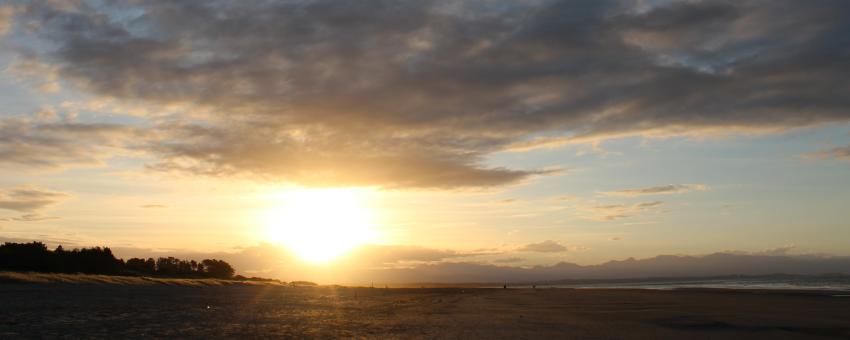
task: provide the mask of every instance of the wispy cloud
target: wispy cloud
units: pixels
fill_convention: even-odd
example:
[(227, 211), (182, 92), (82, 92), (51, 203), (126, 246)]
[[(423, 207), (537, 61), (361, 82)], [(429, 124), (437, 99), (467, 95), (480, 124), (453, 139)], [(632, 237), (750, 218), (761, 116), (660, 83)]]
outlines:
[(627, 218), (650, 212), (658, 212), (664, 203), (663, 201), (651, 201), (632, 204), (619, 204), (593, 205), (580, 207), (579, 209), (585, 212), (585, 217), (593, 220), (602, 221), (610, 221)]
[(0, 220), (5, 221), (31, 222), (37, 222), (42, 221), (59, 219), (59, 217), (53, 216), (47, 216), (39, 214), (25, 214), (18, 217), (2, 218)]
[(469, 257), (493, 253), (489, 251), (481, 252), (466, 252), (454, 250), (438, 249), (418, 246), (400, 245), (385, 245), (368, 244), (359, 247), (347, 256), (354, 262), (378, 266), (391, 266), (400, 264), (440, 262), (448, 259)]
[(812, 158), (831, 159), (850, 160), (850, 145), (845, 146), (841, 146), (806, 154), (805, 156)]
[(527, 244), (518, 248), (517, 247), (517, 251), (528, 252), (552, 253), (569, 251), (567, 247), (554, 240), (546, 240), (539, 243), (535, 243)]
[(0, 189), (0, 209), (15, 211), (23, 214), (18, 217), (12, 217), (0, 218), (0, 221), (21, 222), (37, 222), (58, 219), (60, 217), (44, 215), (40, 212), (49, 207), (60, 203), (72, 197), (70, 194), (41, 188), (36, 186), (28, 185), (24, 185), (5, 189)]
[(599, 194), (606, 196), (622, 196), (629, 197), (649, 195), (658, 195), (681, 194), (693, 191), (704, 191), (710, 189), (705, 184), (672, 184), (667, 185), (648, 187), (628, 189), (606, 192), (602, 192)]
[(792, 244), (787, 245), (756, 251), (751, 251), (729, 250), (722, 252), (724, 253), (742, 255), (769, 256), (785, 256), (789, 255), (797, 249), (797, 246)]
[[(53, 191), (40, 188), (36, 186), (19, 186), (17, 187), (0, 190), (0, 209), (10, 210), (20, 212), (33, 212), (61, 202), (71, 197), (68, 193)], [(37, 216), (35, 215), (24, 215), (27, 216)]]
[(140, 208), (151, 209), (156, 209), (165, 208), (168, 206), (161, 204), (147, 204), (139, 206)]

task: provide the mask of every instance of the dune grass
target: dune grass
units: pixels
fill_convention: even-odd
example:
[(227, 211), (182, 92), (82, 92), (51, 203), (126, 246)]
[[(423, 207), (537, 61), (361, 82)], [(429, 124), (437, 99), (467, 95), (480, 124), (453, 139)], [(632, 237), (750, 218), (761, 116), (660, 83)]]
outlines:
[(0, 273), (0, 283), (41, 284), (59, 283), (72, 284), (97, 284), (120, 285), (159, 285), (200, 287), (205, 286), (222, 286), (243, 285), (247, 286), (270, 285), (281, 285), (281, 283), (275, 282), (246, 281), (234, 280), (213, 279), (209, 278), (198, 279), (188, 278), (167, 278), (124, 276), (81, 274), (45, 273), (27, 272), (12, 272), (4, 271)]

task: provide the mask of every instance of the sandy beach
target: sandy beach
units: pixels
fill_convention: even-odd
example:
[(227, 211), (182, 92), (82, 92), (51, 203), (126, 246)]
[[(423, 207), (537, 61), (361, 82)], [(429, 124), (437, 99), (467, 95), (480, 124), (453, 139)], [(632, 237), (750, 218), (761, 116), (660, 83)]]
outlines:
[(153, 285), (38, 284), (0, 284), (0, 338), (123, 338), (127, 337), (182, 338), (391, 338), (530, 339), (552, 338), (571, 339), (771, 339), (850, 338), (850, 296), (835, 292), (799, 291), (678, 290), (556, 289), (376, 288), (253, 286), (190, 287)]

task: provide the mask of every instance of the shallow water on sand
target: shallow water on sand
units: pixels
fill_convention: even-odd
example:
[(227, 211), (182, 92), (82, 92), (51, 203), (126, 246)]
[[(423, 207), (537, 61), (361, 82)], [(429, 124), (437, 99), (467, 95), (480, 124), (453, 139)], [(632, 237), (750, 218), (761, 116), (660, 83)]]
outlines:
[[(625, 282), (606, 282), (602, 281), (596, 282), (581, 282), (551, 285), (535, 285), (539, 288), (549, 287), (556, 288), (612, 288), (635, 289), (653, 289), (664, 290), (684, 288), (745, 289), (806, 290), (821, 290), (850, 291), (850, 277), (838, 276), (834, 277), (757, 277), (698, 279), (662, 279), (641, 281), (637, 280)], [(532, 286), (514, 286), (514, 288), (529, 288)]]
[(41, 338), (162, 338), (239, 339), (243, 338), (457, 339), (771, 339), (850, 338), (850, 299), (819, 291), (592, 289), (486, 289), (464, 288), (383, 289), (334, 287), (234, 286), (191, 287), (160, 285), (47, 284), (7, 284), (0, 287), (0, 339)]

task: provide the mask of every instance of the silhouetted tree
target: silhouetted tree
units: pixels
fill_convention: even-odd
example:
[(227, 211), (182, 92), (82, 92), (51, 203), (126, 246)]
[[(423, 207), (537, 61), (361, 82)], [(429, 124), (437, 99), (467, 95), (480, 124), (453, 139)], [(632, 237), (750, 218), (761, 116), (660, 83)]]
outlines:
[(137, 273), (141, 274), (152, 275), (156, 274), (156, 265), (155, 261), (151, 258), (147, 259), (147, 260), (139, 258), (132, 258), (127, 260), (125, 266), (126, 270)]
[(231, 265), (226, 262), (222, 260), (210, 259), (206, 259), (202, 261), (203, 266), (204, 265), (207, 276), (215, 278), (229, 279), (233, 277), (235, 271)]
[(178, 272), (179, 263), (178, 265), (179, 260), (173, 257), (169, 257), (165, 258), (161, 257), (156, 260), (156, 267), (157, 273), (161, 275), (172, 276), (176, 275)]
[(193, 260), (183, 260), (172, 257), (162, 257), (155, 259), (131, 258), (125, 262), (121, 259), (116, 258), (109, 247), (97, 247), (66, 250), (60, 245), (52, 251), (48, 250), (45, 244), (40, 242), (22, 243), (7, 243), (0, 245), (0, 270), (71, 273), (103, 274), (112, 275), (122, 274), (135, 275), (153, 275), (175, 277), (209, 277), (227, 279), (233, 278), (235, 271), (231, 265), (223, 260), (211, 259), (206, 259), (200, 262)]
[(44, 244), (40, 242), (22, 243), (7, 243), (0, 246), (0, 269), (16, 271), (30, 271), (51, 272), (56, 266), (54, 261), (51, 257), (51, 253)]
[(123, 271), (124, 267), (123, 261), (115, 258), (110, 249), (100, 247), (76, 249), (66, 252), (61, 246), (51, 253), (42, 242), (33, 242), (31, 243), (4, 243), (0, 248), (0, 270), (50, 272), (106, 274), (117, 274)]
[(94, 274), (117, 274), (123, 271), (124, 267), (124, 261), (116, 259), (109, 248), (94, 247), (90, 248), (75, 249), (71, 251), (67, 251), (63, 252), (64, 257), (63, 266), (66, 268), (73, 268), (74, 270), (69, 272), (76, 272)]
[(145, 265), (149, 270), (152, 274), (156, 272), (156, 263), (154, 259), (153, 258), (149, 258), (145, 261)]

